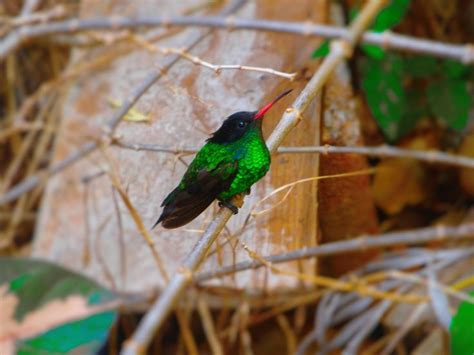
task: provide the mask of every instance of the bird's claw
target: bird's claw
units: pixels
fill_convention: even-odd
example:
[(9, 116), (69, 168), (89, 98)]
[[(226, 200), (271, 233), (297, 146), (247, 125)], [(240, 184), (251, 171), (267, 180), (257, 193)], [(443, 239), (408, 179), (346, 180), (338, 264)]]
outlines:
[(224, 200), (219, 200), (219, 204), (218, 202), (219, 207), (225, 207), (229, 209), (234, 215), (238, 214), (238, 208), (234, 205), (228, 201)]

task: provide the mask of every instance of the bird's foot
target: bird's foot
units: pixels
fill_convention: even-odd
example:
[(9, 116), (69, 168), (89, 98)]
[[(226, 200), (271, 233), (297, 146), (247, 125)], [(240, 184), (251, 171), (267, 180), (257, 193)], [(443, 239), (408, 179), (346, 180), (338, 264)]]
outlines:
[(219, 204), (217, 204), (221, 207), (225, 207), (229, 209), (234, 215), (238, 214), (238, 208), (230, 202), (226, 200), (223, 200), (219, 199)]

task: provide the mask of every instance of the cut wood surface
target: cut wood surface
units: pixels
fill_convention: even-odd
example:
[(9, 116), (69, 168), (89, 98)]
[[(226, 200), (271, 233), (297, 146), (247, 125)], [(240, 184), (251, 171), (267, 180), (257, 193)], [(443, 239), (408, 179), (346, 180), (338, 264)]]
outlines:
[[(105, 144), (102, 148), (50, 180), (43, 201), (33, 249), (33, 254), (86, 273), (99, 281), (121, 290), (140, 291), (163, 286), (165, 282), (149, 247), (143, 238), (122, 198), (114, 189), (110, 176), (116, 176), (147, 229), (152, 226), (161, 212), (160, 204), (165, 196), (179, 181), (192, 157), (150, 152), (136, 152)], [(304, 79), (294, 82), (267, 74), (240, 70), (224, 70), (217, 76), (213, 71), (181, 59), (137, 102), (136, 111), (150, 116), (150, 123), (123, 121), (115, 134), (129, 142), (162, 144), (172, 146), (199, 146), (220, 124), (224, 118), (235, 111), (256, 109), (284, 89), (304, 87)], [(316, 243), (317, 236), (316, 183), (298, 184), (285, 202), (268, 213), (251, 218), (243, 233), (238, 233), (253, 205), (279, 186), (318, 174), (317, 155), (279, 155), (274, 158), (269, 174), (254, 186), (245, 206), (228, 224), (227, 237), (237, 233), (238, 238), (221, 238), (219, 247), (208, 258), (202, 270), (249, 259), (242, 243), (260, 255), (269, 255)], [(110, 101), (124, 102), (152, 70), (159, 70), (164, 55), (129, 45), (129, 54), (120, 56), (103, 69), (95, 72), (71, 86), (65, 94), (61, 132), (56, 144), (54, 161), (62, 159), (83, 143), (98, 136), (115, 109)], [(247, 31), (212, 31), (190, 53), (213, 64), (237, 64), (266, 67), (288, 72), (300, 71), (310, 63), (310, 54), (318, 43), (303, 37)], [(159, 227), (150, 232), (157, 252), (168, 275), (174, 274), (217, 208), (213, 207), (188, 226), (170, 231)], [(269, 1), (249, 2), (239, 11), (238, 16), (293, 21), (321, 21), (325, 11), (324, 1)], [(184, 9), (196, 7), (197, 1), (167, 1), (103, 2), (89, 0), (82, 3), (82, 16), (121, 14), (131, 16), (152, 13), (177, 14)], [(264, 270), (246, 272), (214, 283), (232, 287), (247, 287), (249, 291), (265, 289), (293, 289), (299, 282), (295, 278), (267, 275)], [(287, 141), (286, 145), (305, 146), (317, 143), (318, 111), (316, 104), (311, 115), (307, 113), (305, 119)], [(90, 62), (123, 49), (124, 45), (111, 45), (106, 48), (75, 51), (73, 64)], [(193, 33), (202, 29), (187, 29), (154, 44), (163, 47), (181, 48)], [(265, 119), (264, 134), (271, 132), (290, 99), (275, 106)], [(256, 207), (256, 211), (273, 206), (281, 198), (281, 194)], [(304, 262), (302, 266), (306, 272), (315, 271), (314, 263)], [(294, 270), (295, 263), (286, 266)]]

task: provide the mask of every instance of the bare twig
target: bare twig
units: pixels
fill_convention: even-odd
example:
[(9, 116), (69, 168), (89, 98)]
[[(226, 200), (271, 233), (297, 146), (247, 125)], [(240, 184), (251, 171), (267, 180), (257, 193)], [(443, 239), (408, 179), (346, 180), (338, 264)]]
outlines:
[[(122, 351), (123, 355), (137, 354), (144, 351), (158, 329), (163, 323), (174, 306), (182, 292), (192, 282), (192, 274), (199, 266), (215, 240), (233, 213), (229, 209), (221, 208), (193, 249), (186, 258), (182, 269), (174, 276), (161, 295), (140, 323), (132, 338)], [(332, 42), (330, 54), (325, 58), (320, 67), (295, 101), (291, 109), (287, 109), (281, 120), (267, 141), (267, 145), (271, 153), (276, 151), (278, 147), (287, 135), (298, 123), (302, 118), (301, 112), (305, 111), (333, 71), (346, 57), (350, 56), (357, 41), (385, 3), (383, 0), (370, 0), (360, 14), (350, 26), (349, 30), (343, 39)]]
[(199, 296), (197, 300), (197, 309), (199, 313), (207, 340), (211, 349), (214, 355), (223, 355), (224, 353), (216, 331), (214, 323), (212, 319), (212, 316), (207, 303), (203, 296)]
[(116, 219), (116, 221), (118, 228), (118, 235), (119, 257), (119, 263), (120, 263), (119, 267), (121, 279), (121, 287), (125, 288), (127, 277), (127, 265), (125, 249), (125, 243), (124, 236), (123, 223), (121, 214), (117, 199), (116, 193), (116, 189), (112, 185), (111, 194), (112, 192), (112, 197)]
[(421, 304), (417, 305), (401, 327), (395, 331), (388, 341), (382, 352), (378, 352), (384, 355), (390, 355), (394, 350), (397, 344), (400, 343), (407, 333), (414, 327), (428, 307), (428, 304)]
[(32, 12), (36, 10), (41, 4), (42, 0), (25, 0), (21, 11), (21, 15), (22, 17), (28, 15)]
[[(261, 215), (269, 212), (283, 203), (295, 187), (300, 184), (310, 182), (328, 179), (339, 178), (351, 177), (356, 176), (367, 175), (372, 174), (376, 172), (376, 168), (370, 168), (368, 169), (360, 170), (337, 174), (318, 176), (311, 177), (307, 178), (299, 179), (295, 181), (281, 186), (272, 191), (254, 204), (250, 211), (249, 216), (257, 217)], [(257, 207), (270, 198), (285, 190), (287, 191), (281, 199), (270, 207), (259, 211), (255, 211)]]
[(278, 268), (260, 256), (254, 251), (244, 244), (243, 246), (251, 258), (260, 262), (275, 274), (291, 276), (302, 281), (309, 282), (316, 286), (321, 286), (332, 290), (336, 290), (346, 292), (353, 292), (363, 296), (369, 296), (378, 299), (389, 300), (398, 302), (415, 303), (426, 302), (427, 298), (419, 295), (401, 295), (391, 292), (379, 291), (378, 289), (367, 284), (367, 280), (370, 277), (364, 278), (362, 283), (357, 280), (340, 280), (329, 277), (302, 273), (300, 272), (288, 271)]
[[(431, 227), (403, 232), (395, 232), (376, 235), (366, 235), (353, 239), (344, 241), (329, 243), (323, 245), (295, 250), (287, 253), (265, 257), (265, 261), (269, 263), (279, 263), (298, 260), (313, 257), (317, 257), (333, 255), (344, 253), (363, 251), (371, 249), (401, 245), (417, 245), (434, 241), (442, 241), (469, 238), (474, 237), (474, 223), (470, 223), (454, 227), (442, 226)], [(261, 261), (251, 260), (253, 261), (243, 262), (205, 273), (194, 276), (194, 282), (199, 283), (215, 277), (219, 277), (233, 273), (265, 266)]]
[(276, 318), (278, 324), (286, 339), (287, 349), (287, 354), (294, 354), (296, 349), (297, 343), (297, 335), (296, 335), (294, 330), (290, 323), (284, 314), (279, 314)]
[(38, 131), (47, 130), (43, 122), (24, 122), (16, 124), (12, 126), (5, 126), (7, 125), (0, 126), (0, 143), (7, 141), (9, 137), (15, 135), (19, 133), (33, 131)]
[[(67, 10), (65, 6), (61, 4), (59, 4), (47, 10), (30, 14), (34, 9), (25, 7), (23, 8), (21, 16), (15, 17), (11, 19), (7, 25), (15, 27), (29, 25), (37, 23), (46, 23), (63, 18), (67, 15)], [(25, 8), (29, 12), (24, 12)], [(27, 5), (28, 1), (24, 3)]]
[(187, 351), (187, 354), (192, 355), (198, 355), (197, 346), (192, 332), (190, 328), (189, 321), (188, 317), (183, 310), (177, 310), (176, 314), (180, 329), (180, 334), (184, 342), (185, 347)]
[[(256, 19), (247, 19), (230, 17), (210, 16), (197, 17), (193, 16), (178, 16), (174, 17), (141, 17), (135, 18), (117, 17), (112, 19), (99, 17), (80, 20), (76, 19), (38, 25), (26, 26), (13, 31), (0, 42), (0, 60), (4, 59), (7, 55), (25, 41), (44, 36), (94, 30), (116, 30), (131, 29), (143, 27), (172, 26), (186, 27), (190, 26), (248, 30), (260, 30), (299, 35), (324, 37), (330, 39), (347, 37), (349, 33), (347, 29), (335, 26), (315, 24), (304, 22), (285, 22)], [(360, 40), (364, 43), (377, 45), (384, 48), (434, 56), (456, 60), (468, 64), (474, 63), (474, 45), (457, 45), (422, 39), (415, 38), (386, 31), (382, 33), (366, 32)]]
[[(283, 154), (310, 154), (314, 153), (327, 154), (339, 154), (350, 153), (361, 154), (370, 156), (383, 157), (411, 158), (429, 163), (436, 163), (469, 168), (474, 168), (474, 158), (437, 151), (425, 151), (401, 148), (386, 145), (375, 147), (345, 146), (335, 146), (325, 145), (323, 146), (282, 147), (279, 147), (276, 153)], [(150, 144), (141, 144), (125, 142), (114, 138), (113, 144), (123, 148), (138, 151), (151, 151), (174, 154), (185, 153), (195, 153), (200, 149), (196, 147), (172, 147)]]
[(139, 36), (133, 36), (132, 38), (143, 47), (152, 52), (158, 52), (165, 55), (174, 54), (178, 55), (184, 59), (187, 60), (196, 65), (200, 65), (206, 68), (213, 70), (217, 75), (223, 70), (238, 70), (260, 72), (282, 77), (288, 79), (293, 80), (298, 73), (289, 73), (276, 70), (271, 68), (259, 67), (236, 64), (213, 64), (193, 55), (182, 49), (156, 46), (143, 38)]
[(113, 186), (120, 196), (122, 200), (130, 214), (138, 230), (142, 236), (145, 240), (150, 249), (155, 260), (159, 270), (164, 280), (169, 280), (168, 275), (164, 266), (161, 258), (158, 252), (155, 247), (154, 242), (148, 230), (144, 225), (140, 215), (130, 200), (127, 194), (123, 188), (117, 176), (113, 172), (108, 174)]

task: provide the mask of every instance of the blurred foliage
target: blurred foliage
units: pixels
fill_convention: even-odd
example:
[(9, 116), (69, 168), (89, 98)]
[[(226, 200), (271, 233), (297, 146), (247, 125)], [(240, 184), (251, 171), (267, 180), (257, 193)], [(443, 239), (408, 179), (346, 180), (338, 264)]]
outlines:
[(313, 52), (312, 57), (313, 58), (320, 58), (325, 56), (329, 54), (330, 47), (329, 44), (329, 40), (326, 40)]
[[(455, 316), (453, 317), (450, 328), (451, 342), (451, 354), (474, 354), (474, 305), (468, 301), (463, 301), (460, 305)], [(474, 297), (474, 291), (469, 294)]]
[[(370, 28), (371, 31), (378, 32), (382, 32), (394, 26), (400, 22), (408, 7), (410, 0), (392, 0), (379, 14), (374, 21), (373, 25)], [(384, 50), (377, 46), (364, 44), (361, 46), (368, 55), (378, 58), (382, 58), (384, 54)], [(326, 40), (313, 52), (312, 57), (317, 58), (326, 56), (329, 52), (329, 41)], [(355, 6), (350, 10), (349, 17), (350, 22), (359, 14), (360, 6)]]
[[(369, 107), (381, 130), (389, 142), (394, 142), (411, 131), (422, 118), (433, 118), (448, 128), (460, 132), (466, 127), (470, 108), (474, 102), (469, 91), (469, 84), (473, 82), (474, 74), (473, 68), (451, 60), (439, 60), (431, 57), (407, 55), (388, 52), (380, 47), (365, 44), (361, 46), (364, 56), (357, 62), (361, 75), (359, 79), (360, 85), (364, 92)], [(405, 14), (410, 4), (410, 0), (393, 0), (378, 16), (371, 27), (371, 31), (380, 32), (391, 29), (399, 23)], [(314, 51), (313, 58), (324, 57), (329, 51), (329, 43), (326, 41)], [(358, 14), (358, 7), (354, 6), (350, 12), (350, 19)]]
[[(7, 293), (0, 293), (0, 303), (7, 307), (1, 311), (12, 316), (3, 320), (9, 325), (17, 329), (14, 333), (17, 338), (16, 349), (18, 354), (66, 353), (74, 349), (81, 349), (81, 353), (94, 353), (102, 346), (115, 319), (117, 313), (112, 311), (92, 312), (88, 315), (78, 319), (76, 315), (85, 313), (89, 307), (96, 306), (114, 299), (114, 295), (94, 282), (80, 275), (49, 263), (30, 259), (0, 258), (0, 287), (7, 287)], [(55, 318), (62, 325), (50, 327), (43, 322), (47, 319), (53, 323)], [(31, 338), (29, 333), (38, 333), (39, 330), (40, 334)], [(81, 307), (82, 299), (85, 307)], [(62, 322), (69, 318), (70, 322)]]
[(362, 59), (360, 63), (361, 74), (361, 85), (370, 108), (384, 134), (389, 141), (395, 141), (415, 127), (420, 119), (428, 117), (435, 118), (449, 128), (461, 132), (467, 125), (469, 110), (473, 102), (468, 89), (469, 81), (471, 81), (472, 70), (458, 63), (446, 60), (438, 60), (427, 57), (410, 57), (392, 53), (385, 53), (383, 59), (379, 59), (368, 56)]
[[(384, 8), (379, 14), (374, 21), (373, 25), (371, 26), (370, 30), (375, 32), (380, 33), (389, 29), (393, 27), (399, 23), (405, 14), (409, 6), (410, 0), (392, 0), (387, 7)], [(365, 53), (369, 56), (374, 58), (381, 59), (384, 57), (385, 51), (381, 48), (375, 45), (371, 45), (363, 44), (361, 47)], [(359, 8), (355, 8), (351, 13), (351, 19), (357, 16), (359, 12)]]

